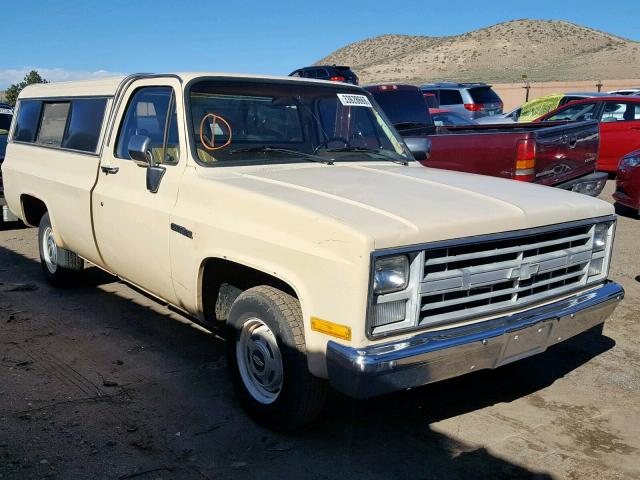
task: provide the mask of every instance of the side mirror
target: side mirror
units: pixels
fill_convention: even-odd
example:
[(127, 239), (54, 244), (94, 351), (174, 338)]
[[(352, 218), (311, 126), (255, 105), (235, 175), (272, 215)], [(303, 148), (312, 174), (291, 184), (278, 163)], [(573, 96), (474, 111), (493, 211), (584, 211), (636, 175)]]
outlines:
[(407, 146), (417, 161), (429, 160), (432, 143), (430, 139), (422, 137), (407, 137), (404, 139)]
[(150, 145), (151, 141), (149, 137), (139, 135), (135, 135), (130, 138), (128, 145), (128, 153), (130, 158), (138, 165), (144, 167), (149, 167), (154, 165), (153, 158)]

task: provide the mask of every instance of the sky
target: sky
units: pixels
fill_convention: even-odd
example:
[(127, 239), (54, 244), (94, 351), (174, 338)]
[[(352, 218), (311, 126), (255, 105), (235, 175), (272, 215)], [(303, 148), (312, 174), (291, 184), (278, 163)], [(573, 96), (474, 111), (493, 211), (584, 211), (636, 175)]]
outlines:
[(29, 69), (37, 69), (44, 77), (54, 81), (96, 77), (119, 73), (186, 71), (217, 71), (285, 75), (297, 68), (311, 64), (348, 43), (388, 33), (437, 36), (458, 34), (514, 19), (563, 19), (640, 42), (640, 0), (617, 0), (609, 10), (606, 2), (590, 0), (538, 0), (526, 2), (516, 0), (454, 1), (375, 1), (324, 0), (311, 2), (303, 0), (222, 1), (218, 0), (104, 0), (100, 1), (58, 0), (50, 2), (18, 0), (1, 2), (0, 12), (0, 89), (20, 80)]

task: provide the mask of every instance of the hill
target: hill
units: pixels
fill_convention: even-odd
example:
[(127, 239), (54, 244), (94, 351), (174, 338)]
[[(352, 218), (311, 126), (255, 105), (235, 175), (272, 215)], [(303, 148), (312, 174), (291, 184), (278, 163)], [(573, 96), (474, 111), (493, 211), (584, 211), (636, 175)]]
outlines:
[(523, 19), (505, 22), (459, 35), (442, 37), (395, 35), (384, 35), (350, 44), (319, 60), (316, 64), (343, 64), (352, 66), (363, 83), (386, 81), (402, 81), (416, 83), (441, 80), (507, 82), (519, 81), (524, 73), (533, 81), (640, 78), (640, 42), (628, 40), (611, 34), (564, 21), (530, 20)]

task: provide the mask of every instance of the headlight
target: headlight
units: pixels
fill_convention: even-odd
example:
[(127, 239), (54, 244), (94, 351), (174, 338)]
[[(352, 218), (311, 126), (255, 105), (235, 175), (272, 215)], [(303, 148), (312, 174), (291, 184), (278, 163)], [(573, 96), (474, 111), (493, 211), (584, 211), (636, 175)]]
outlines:
[(634, 168), (638, 166), (640, 166), (640, 155), (636, 155), (632, 156), (624, 157), (620, 162), (619, 168), (622, 169)]
[(603, 222), (594, 225), (593, 235), (592, 256), (589, 266), (588, 277), (588, 282), (595, 282), (606, 278), (608, 273), (613, 241), (613, 222)]
[(595, 225), (594, 235), (593, 242), (593, 251), (596, 252), (604, 250), (606, 248), (608, 239), (608, 233), (611, 225), (610, 221), (605, 223), (600, 223)]
[(409, 277), (409, 258), (405, 255), (399, 255), (395, 256), (383, 257), (375, 260), (374, 271), (374, 283), (373, 287), (374, 293), (378, 295), (391, 293), (403, 290), (407, 288)]

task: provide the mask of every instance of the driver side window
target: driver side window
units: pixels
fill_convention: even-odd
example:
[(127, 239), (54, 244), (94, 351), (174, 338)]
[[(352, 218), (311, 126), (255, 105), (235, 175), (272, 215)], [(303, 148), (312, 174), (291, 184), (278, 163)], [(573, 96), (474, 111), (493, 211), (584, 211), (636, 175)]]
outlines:
[(592, 120), (596, 119), (595, 115), (596, 103), (582, 103), (566, 107), (555, 114), (545, 119), (545, 121), (579, 121)]
[(121, 124), (115, 154), (117, 158), (129, 159), (128, 146), (131, 138), (136, 135), (147, 136), (150, 140), (151, 152), (157, 164), (169, 165), (178, 163), (179, 155), (179, 147), (175, 98), (172, 87), (142, 87), (135, 92), (130, 101)]

